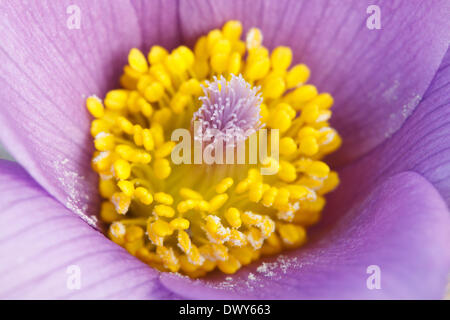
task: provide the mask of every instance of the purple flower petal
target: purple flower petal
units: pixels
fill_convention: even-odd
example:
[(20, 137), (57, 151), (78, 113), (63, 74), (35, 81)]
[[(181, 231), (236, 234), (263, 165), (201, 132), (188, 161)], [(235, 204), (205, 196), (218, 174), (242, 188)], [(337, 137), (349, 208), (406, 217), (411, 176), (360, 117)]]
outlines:
[(107, 89), (118, 85), (119, 74), (130, 48), (141, 43), (135, 12), (128, 2), (120, 1), (101, 1), (95, 2), (82, 0), (75, 3), (80, 10), (80, 29), (68, 29), (68, 19), (76, 11), (66, 11), (72, 1), (45, 1), (34, 2), (2, 1), (0, 5), (0, 29), (2, 36), (0, 55), (1, 64), (0, 91), (1, 106), (0, 119), (0, 140), (8, 150), (44, 188), (69, 208), (82, 216), (91, 223), (90, 215), (95, 213), (97, 200), (96, 176), (90, 167), (90, 159), (92, 155), (92, 144), (89, 129), (90, 117), (85, 109), (85, 98), (92, 94), (103, 95)]
[[(68, 3), (22, 4), (4, 2), (0, 3), (0, 30), (3, 34), (0, 56), (3, 62), (0, 93), (3, 103), (0, 119), (0, 139), (38, 182), (60, 201), (80, 215), (94, 213), (95, 178), (89, 166), (91, 147), (83, 96), (94, 93), (101, 95), (114, 85), (129, 48), (134, 46), (147, 47), (155, 37), (169, 47), (177, 44), (179, 28), (188, 42), (231, 18), (242, 19), (246, 27), (255, 26), (262, 27), (269, 45), (288, 44), (296, 50), (296, 60), (306, 62), (313, 70), (313, 82), (322, 90), (329, 90), (336, 98), (336, 126), (344, 136), (345, 145), (336, 161), (342, 164), (366, 152), (384, 140), (386, 136), (393, 136), (355, 165), (343, 170), (343, 184), (330, 201), (329, 217), (305, 249), (292, 252), (277, 260), (268, 260), (270, 264), (242, 270), (229, 281), (226, 276), (217, 275), (215, 279), (192, 281), (164, 273), (162, 286), (157, 280), (157, 274), (73, 216), (56, 201), (45, 194), (17, 165), (0, 162), (0, 185), (2, 189), (0, 223), (5, 226), (0, 234), (0, 256), (9, 258), (0, 271), (0, 297), (33, 297), (94, 298), (103, 297), (140, 298), (175, 297), (163, 285), (186, 297), (327, 298), (440, 298), (449, 268), (449, 217), (447, 207), (429, 181), (449, 200), (448, 163), (448, 92), (448, 58), (420, 106), (414, 110), (433, 76), (448, 45), (450, 31), (448, 18), (449, 5), (442, 2), (416, 4), (412, 1), (397, 8), (390, 2), (381, 2), (383, 30), (368, 30), (365, 25), (367, 3), (359, 1), (349, 6), (336, 3), (280, 1), (248, 4), (244, 2), (181, 2), (178, 12), (171, 3), (159, 2), (163, 15), (146, 3), (106, 2), (96, 3), (77, 1), (82, 13), (81, 30), (70, 30), (66, 27)], [(69, 265), (80, 265), (84, 280), (81, 291), (68, 291), (66, 270)], [(380, 265), (382, 273), (382, 290), (367, 290), (366, 285), (366, 267), (371, 264)], [(169, 22), (180, 13), (181, 24)], [(164, 28), (152, 23), (161, 17)], [(399, 173), (408, 170), (420, 172), (426, 179), (414, 172)], [(137, 21), (143, 26), (139, 35)], [(410, 119), (398, 130), (411, 114)]]
[[(0, 268), (0, 299), (78, 299), (164, 299), (177, 297), (161, 286), (158, 280), (159, 272), (149, 267), (106, 238), (100, 233), (83, 222), (79, 217), (69, 214), (69, 211), (37, 185), (27, 173), (15, 163), (0, 159), (0, 206), (2, 210), (0, 214), (0, 254), (2, 261)], [(80, 268), (80, 290), (73, 289), (77, 283), (68, 278), (75, 275), (73, 268)]]
[(179, 29), (178, 12), (178, 1), (174, 0), (130, 0), (135, 9), (140, 29), (142, 41), (141, 48), (146, 53), (152, 45), (159, 45), (169, 49), (181, 44)]
[(365, 11), (374, 1), (300, 1), (296, 0), (258, 1), (232, 1), (226, 0), (212, 1), (202, 0), (190, 1), (180, 0), (181, 29), (184, 39), (191, 43), (200, 35), (220, 26), (229, 19), (240, 19), (246, 29), (255, 25), (263, 30), (264, 43), (270, 47), (278, 45), (290, 45), (295, 53), (294, 61), (306, 63), (312, 70), (312, 82), (322, 91), (329, 91), (335, 98), (333, 123), (343, 137), (344, 145), (334, 157), (337, 164), (345, 164), (370, 150), (398, 130), (419, 102), (433, 77), (447, 49), (450, 38), (450, 3), (446, 1), (406, 1), (400, 2), (376, 1), (381, 10), (381, 30), (369, 30), (366, 26), (366, 20), (370, 15)]
[(340, 176), (343, 184), (331, 195), (328, 210), (324, 215), (330, 218), (339, 218), (337, 213), (346, 211), (346, 203), (351, 202), (355, 194), (365, 193), (372, 185), (396, 173), (408, 170), (414, 171), (421, 174), (436, 187), (446, 202), (450, 207), (450, 49), (445, 56), (441, 65), (422, 101), (405, 123), (403, 127), (381, 145), (373, 150), (359, 161), (350, 165), (342, 170)]
[[(193, 280), (169, 274), (162, 274), (161, 280), (164, 285), (176, 293), (190, 298), (245, 299), (281, 299), (285, 298), (298, 299), (393, 299), (438, 299), (443, 297), (447, 274), (450, 269), (450, 253), (447, 246), (450, 241), (450, 216), (445, 204), (439, 194), (429, 182), (421, 176), (413, 172), (404, 172), (388, 179), (374, 188), (361, 199), (343, 216), (336, 223), (312, 238), (307, 247), (267, 260), (263, 263), (257, 262), (229, 278), (223, 275), (207, 280)], [(377, 265), (381, 272), (381, 289), (368, 289), (367, 280), (373, 273), (367, 274), (367, 267)]]

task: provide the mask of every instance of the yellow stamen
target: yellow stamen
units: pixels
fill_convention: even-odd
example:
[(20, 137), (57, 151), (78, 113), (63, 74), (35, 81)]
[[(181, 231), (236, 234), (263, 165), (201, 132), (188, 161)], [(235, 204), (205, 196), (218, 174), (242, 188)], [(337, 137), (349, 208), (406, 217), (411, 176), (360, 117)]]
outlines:
[[(327, 93), (320, 93), (314, 85), (307, 83), (311, 70), (302, 63), (292, 65), (294, 56), (290, 47), (280, 46), (270, 52), (263, 44), (263, 35), (260, 29), (251, 28), (243, 38), (243, 25), (238, 21), (229, 21), (220, 29), (215, 29), (198, 39), (193, 49), (181, 45), (171, 51), (156, 45), (144, 53), (135, 48), (130, 50), (127, 63), (120, 78), (121, 88), (109, 91), (103, 100), (93, 95), (86, 99), (86, 108), (93, 118), (90, 130), (95, 148), (91, 163), (92, 167), (100, 176), (98, 188), (102, 198), (100, 219), (109, 225), (107, 234), (110, 239), (149, 265), (163, 271), (180, 272), (196, 279), (218, 268), (223, 273), (231, 274), (262, 256), (275, 254), (304, 245), (307, 239), (306, 228), (318, 222), (325, 204), (325, 195), (335, 189), (339, 183), (339, 176), (322, 160), (326, 155), (336, 150), (342, 143), (340, 136), (329, 124), (334, 97)], [(184, 128), (192, 131), (193, 114), (203, 105), (201, 98), (207, 91), (207, 83), (215, 81), (214, 77), (232, 78), (239, 75), (253, 88), (260, 87), (261, 104), (255, 112), (267, 132), (279, 129), (279, 138), (269, 145), (279, 148), (279, 158), (268, 154), (256, 164), (234, 165), (174, 164), (170, 156), (177, 146), (170, 136), (175, 129)], [(263, 175), (261, 168), (276, 168), (276, 175)], [(223, 93), (228, 89), (221, 85), (218, 89)]]
[(155, 212), (158, 216), (165, 217), (172, 217), (175, 215), (175, 211), (172, 207), (165, 205), (156, 205), (154, 208), (154, 214)]
[(156, 234), (157, 236), (162, 237), (168, 236), (172, 234), (173, 233), (173, 229), (170, 225), (170, 224), (165, 221), (161, 219), (159, 219), (152, 223), (152, 228)]
[(232, 207), (228, 209), (225, 214), (225, 217), (230, 225), (235, 228), (239, 228), (242, 224), (242, 221), (240, 217), (240, 213), (238, 209)]
[(115, 221), (120, 219), (120, 217), (116, 211), (114, 206), (111, 202), (105, 201), (103, 201), (101, 207), (100, 216), (103, 221), (107, 223), (111, 223)]
[(118, 179), (123, 180), (128, 179), (131, 173), (131, 168), (130, 164), (126, 160), (120, 159), (119, 159), (114, 162), (114, 171), (115, 175)]
[(134, 185), (132, 182), (124, 180), (117, 182), (117, 184), (118, 186), (123, 193), (128, 196), (131, 197), (133, 196), (135, 189), (134, 190)]
[(145, 57), (141, 51), (135, 48), (131, 49), (128, 57), (129, 65), (135, 70), (141, 73), (143, 73), (147, 71), (148, 70), (148, 66), (147, 61)]
[(96, 150), (103, 151), (111, 150), (114, 148), (115, 144), (115, 140), (113, 135), (109, 133), (101, 132), (96, 135), (94, 142)]
[(134, 194), (136, 198), (140, 200), (143, 204), (148, 205), (150, 205), (153, 201), (153, 197), (149, 192), (148, 190), (142, 187), (139, 187), (135, 189), (135, 193)]
[(173, 199), (171, 195), (163, 192), (159, 192), (154, 195), (154, 199), (159, 203), (164, 204), (169, 206), (173, 204)]
[(291, 68), (288, 72), (286, 76), (286, 80), (287, 88), (290, 89), (301, 85), (307, 81), (309, 77), (310, 73), (310, 72), (309, 68), (305, 65), (304, 64), (300, 64)]
[(189, 228), (190, 224), (189, 220), (182, 218), (174, 218), (170, 223), (171, 226), (175, 229), (185, 230)]
[(117, 90), (113, 90), (108, 92), (105, 98), (104, 103), (107, 108), (114, 110), (118, 110), (122, 109), (126, 106), (128, 95), (128, 90), (118, 89)]
[(87, 98), (86, 104), (89, 111), (95, 118), (102, 118), (104, 115), (104, 109), (103, 105), (101, 101), (98, 97), (94, 96), (90, 96), (92, 97)]
[(111, 197), (117, 190), (116, 182), (112, 179), (100, 179), (99, 182), (99, 190), (100, 194), (103, 198), (107, 199), (111, 198)]
[(123, 193), (115, 192), (111, 198), (111, 201), (114, 205), (116, 209), (117, 213), (124, 215), (126, 214), (129, 208), (131, 202), (131, 198), (125, 194)]

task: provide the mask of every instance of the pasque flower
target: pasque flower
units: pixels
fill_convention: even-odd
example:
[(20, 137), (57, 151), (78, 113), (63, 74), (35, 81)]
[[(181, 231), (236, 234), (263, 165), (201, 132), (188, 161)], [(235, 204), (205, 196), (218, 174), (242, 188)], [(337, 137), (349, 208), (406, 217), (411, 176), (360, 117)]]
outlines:
[[(282, 1), (102, 1), (76, 1), (81, 15), (80, 29), (68, 29), (66, 8), (73, 3), (1, 2), (2, 63), (0, 129), (1, 141), (20, 164), (4, 161), (0, 163), (1, 213), (0, 252), (0, 295), (4, 298), (396, 298), (439, 298), (443, 296), (450, 263), (449, 241), (450, 157), (449, 72), (450, 56), (447, 52), (450, 38), (449, 5), (444, 1), (377, 2), (381, 10), (381, 29), (366, 28), (368, 2)], [(309, 240), (303, 247), (257, 261), (231, 275), (215, 272), (195, 280), (172, 273), (162, 273), (141, 262), (100, 233), (96, 216), (100, 206), (97, 177), (90, 167), (93, 147), (90, 131), (91, 118), (85, 107), (85, 99), (92, 95), (104, 97), (107, 91), (116, 88), (130, 49), (138, 48), (147, 53), (153, 44), (172, 49), (181, 45), (192, 47), (198, 38), (230, 20), (240, 20), (246, 32), (253, 27), (261, 28), (266, 47), (288, 46), (292, 48), (294, 63), (305, 63), (311, 70), (310, 82), (334, 97), (332, 125), (342, 137), (343, 146), (326, 161), (334, 170), (338, 170), (341, 184), (328, 198), (320, 223), (309, 231)], [(80, 290), (71, 290), (67, 283), (69, 266), (79, 267), (81, 283)], [(381, 289), (370, 289), (366, 281), (372, 266), (377, 266), (381, 273)]]

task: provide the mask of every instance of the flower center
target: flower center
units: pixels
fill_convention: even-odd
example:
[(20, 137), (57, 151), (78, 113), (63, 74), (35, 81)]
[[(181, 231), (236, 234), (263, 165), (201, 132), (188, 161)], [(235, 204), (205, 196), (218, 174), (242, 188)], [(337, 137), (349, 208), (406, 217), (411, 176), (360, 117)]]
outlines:
[(242, 75), (236, 76), (232, 73), (229, 83), (222, 76), (219, 80), (215, 77), (213, 82), (206, 81), (206, 85), (203, 89), (205, 95), (199, 98), (202, 102), (201, 107), (194, 113), (192, 122), (199, 121), (198, 132), (194, 132), (194, 139), (198, 139), (207, 144), (214, 144), (217, 140), (221, 140), (227, 145), (233, 145), (239, 141), (245, 140), (248, 136), (254, 133), (261, 127), (260, 118), (260, 106), (263, 101), (258, 92), (258, 88), (252, 88), (250, 84), (245, 81)]
[[(120, 80), (122, 87), (108, 92), (103, 101), (94, 95), (87, 99), (87, 108), (94, 118), (90, 127), (96, 149), (92, 161), (92, 168), (99, 173), (99, 192), (103, 199), (100, 216), (107, 225), (109, 238), (149, 265), (163, 271), (181, 272), (192, 277), (202, 276), (216, 268), (229, 275), (263, 255), (270, 255), (301, 246), (306, 240), (306, 228), (317, 222), (325, 202), (324, 195), (334, 189), (339, 182), (337, 174), (320, 159), (339, 147), (342, 139), (328, 123), (333, 98), (327, 93), (319, 94), (313, 85), (306, 84), (310, 71), (303, 63), (291, 67), (292, 53), (289, 47), (277, 47), (270, 53), (262, 44), (262, 32), (254, 27), (248, 32), (245, 42), (241, 40), (242, 27), (239, 21), (228, 21), (221, 30), (216, 29), (199, 38), (193, 51), (183, 45), (170, 52), (159, 46), (152, 46), (147, 58), (137, 49), (132, 49)], [(194, 133), (193, 140), (201, 140), (205, 148), (220, 140), (232, 145), (244, 140), (247, 152), (253, 152), (249, 145), (249, 137), (264, 130), (280, 133), (270, 140), (280, 155), (265, 158), (259, 163), (202, 165), (185, 163), (177, 164), (170, 158), (177, 145), (171, 138), (175, 129), (184, 128)], [(261, 171), (269, 162), (277, 168), (275, 175), (264, 175)]]

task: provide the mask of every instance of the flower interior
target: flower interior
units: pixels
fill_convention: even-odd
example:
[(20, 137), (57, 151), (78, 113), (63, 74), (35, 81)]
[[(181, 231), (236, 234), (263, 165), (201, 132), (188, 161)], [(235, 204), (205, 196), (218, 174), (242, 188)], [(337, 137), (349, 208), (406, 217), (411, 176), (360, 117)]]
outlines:
[[(325, 203), (324, 195), (336, 188), (339, 182), (338, 175), (321, 159), (341, 146), (341, 138), (329, 123), (333, 99), (329, 93), (319, 93), (314, 85), (306, 84), (311, 71), (303, 63), (291, 66), (292, 52), (289, 47), (279, 46), (270, 52), (262, 45), (263, 35), (258, 28), (249, 29), (245, 40), (241, 40), (242, 26), (239, 21), (228, 21), (221, 30), (215, 29), (198, 39), (193, 50), (182, 45), (169, 52), (157, 44), (151, 48), (147, 57), (138, 49), (132, 48), (120, 79), (122, 88), (109, 91), (103, 99), (91, 95), (87, 100), (87, 108), (94, 118), (91, 129), (96, 151), (93, 156), (92, 167), (99, 175), (99, 192), (103, 200), (99, 217), (108, 226), (107, 234), (110, 239), (147, 264), (162, 271), (179, 272), (192, 277), (199, 277), (217, 269), (229, 275), (262, 256), (272, 255), (301, 246), (307, 241), (307, 228), (318, 221)], [(224, 141), (235, 148), (243, 141), (246, 154), (244, 163), (185, 163), (175, 164), (171, 156), (177, 145), (172, 139), (172, 131), (182, 127), (193, 133), (193, 145), (199, 142), (203, 151)], [(252, 152), (249, 141), (262, 130), (266, 130), (270, 148), (279, 150), (279, 157), (266, 156), (255, 163), (249, 162)], [(277, 169), (274, 174), (261, 174), (269, 164)], [(278, 132), (274, 139), (270, 133)]]

